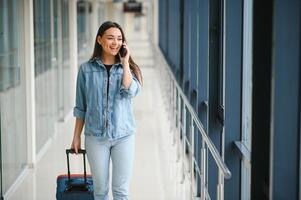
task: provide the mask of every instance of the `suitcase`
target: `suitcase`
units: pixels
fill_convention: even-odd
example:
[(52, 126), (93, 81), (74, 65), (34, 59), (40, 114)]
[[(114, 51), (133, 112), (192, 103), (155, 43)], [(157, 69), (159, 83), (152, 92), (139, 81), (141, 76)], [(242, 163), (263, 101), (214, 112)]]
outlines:
[(83, 154), (84, 170), (84, 174), (70, 174), (69, 154), (72, 153), (76, 153), (71, 149), (67, 149), (66, 152), (67, 158), (67, 162), (68, 174), (60, 175), (57, 178), (57, 184), (56, 199), (59, 200), (94, 200), (93, 193), (93, 184), (92, 177), (91, 175), (87, 175), (86, 170), (86, 161), (85, 157), (86, 151), (84, 150), (79, 150), (79, 154)]

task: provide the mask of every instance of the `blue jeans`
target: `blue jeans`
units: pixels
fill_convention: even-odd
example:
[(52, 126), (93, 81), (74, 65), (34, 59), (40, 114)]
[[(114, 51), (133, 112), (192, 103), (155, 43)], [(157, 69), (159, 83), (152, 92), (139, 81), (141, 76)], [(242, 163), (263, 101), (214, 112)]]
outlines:
[(111, 141), (103, 138), (99, 138), (94, 136), (85, 136), (85, 147), (87, 154), (88, 159), (90, 166), (92, 175), (94, 187), (94, 200), (108, 200), (109, 186), (109, 171), (110, 157), (112, 161), (112, 191), (114, 200), (128, 200), (129, 190), (129, 185), (132, 172), (134, 155), (135, 137), (134, 135), (130, 135), (125, 137)]

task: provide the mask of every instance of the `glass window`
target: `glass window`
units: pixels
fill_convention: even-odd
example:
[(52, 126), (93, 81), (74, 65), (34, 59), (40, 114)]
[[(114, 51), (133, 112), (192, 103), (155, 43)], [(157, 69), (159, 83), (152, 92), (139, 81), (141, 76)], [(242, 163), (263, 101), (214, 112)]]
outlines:
[[(90, 2), (84, 1), (78, 1), (77, 4), (77, 22), (78, 52), (78, 63), (80, 64), (87, 60), (91, 56), (92, 52), (90, 51), (95, 47), (92, 47), (91, 43), (91, 31), (92, 29), (90, 25), (92, 20), (91, 17), (92, 6)], [(97, 7), (100, 11), (101, 5), (101, 4), (100, 3)], [(104, 17), (100, 16), (98, 18), (99, 20), (104, 19), (102, 18)], [(97, 33), (93, 33), (93, 38), (92, 40), (94, 40), (94, 34), (96, 34)]]
[(70, 93), (71, 83), (71, 79), (70, 73), (71, 75), (69, 60), (70, 62), (70, 51), (69, 44), (70, 46), (69, 39), (69, 7), (68, 0), (62, 0), (61, 3), (62, 26), (62, 42), (63, 48), (62, 56), (63, 54), (62, 61), (62, 71), (63, 77), (62, 75), (63, 81), (63, 108), (63, 113), (65, 117), (71, 110), (73, 106), (73, 99), (71, 99), (71, 95), (67, 95)]
[(4, 91), (19, 84), (20, 84), (20, 68), (17, 61), (18, 53), (18, 31), (17, 33), (18, 27), (17, 20), (15, 17), (17, 10), (17, 4), (15, 1), (9, 2), (11, 1), (0, 1), (1, 8), (0, 6), (1, 11), (0, 16), (1, 14), (0, 27), (0, 91)]
[(3, 193), (7, 192), (10, 187), (21, 173), (26, 165), (27, 161), (27, 138), (26, 131), (25, 94), (25, 83), (23, 78), (24, 76), (24, 67), (22, 64), (21, 47), (20, 38), (22, 34), (22, 25), (21, 23), (23, 18), (22, 13), (23, 8), (22, 3), (24, 1), (14, 0), (1, 0), (0, 3), (0, 97), (1, 131), (1, 148), (2, 160), (1, 165), (3, 178), (2, 183)]
[(62, 36), (63, 50), (62, 55), (63, 53), (63, 62), (67, 62), (69, 59), (69, 17), (68, 0), (62, 0), (61, 4), (62, 12), (61, 11), (62, 17)]
[(50, 4), (49, 0), (37, 1), (39, 0), (34, 0), (34, 38), (35, 60), (35, 75), (37, 76), (42, 73), (50, 69), (51, 67), (51, 40), (50, 33), (51, 35), (50, 22)]
[(51, 14), (51, 11), (56, 9), (51, 9), (52, 7), (57, 5), (52, 2), (54, 1), (46, 0), (34, 0), (34, 40), (35, 62), (35, 87), (36, 113), (36, 153), (38, 153), (54, 133), (54, 129), (55, 123), (57, 119), (57, 99), (58, 89), (57, 80), (58, 74), (57, 67), (57, 63), (51, 61), (56, 59), (55, 51), (53, 49), (56, 43), (54, 41), (57, 34), (51, 35), (57, 30), (51, 27), (51, 25), (56, 24), (56, 20), (52, 23), (51, 22), (53, 19), (57, 19), (55, 16), (55, 13)]
[(55, 0), (50, 2), (53, 3), (53, 28), (54, 32), (53, 41), (54, 39), (53, 47), (51, 47), (55, 49), (53, 55), (53, 59), (52, 67), (55, 63), (57, 69), (56, 76), (56, 82), (52, 84), (54, 84), (57, 91), (57, 108), (58, 112), (57, 115), (59, 120), (64, 120), (64, 118), (71, 110), (73, 106), (73, 99), (71, 99), (72, 95), (70, 95), (71, 80), (70, 61), (70, 40), (69, 36), (70, 32), (69, 27), (69, 0)]
[(81, 1), (77, 2), (77, 28), (78, 46), (78, 51), (80, 52), (84, 46), (87, 40), (85, 32), (87, 27), (86, 26), (86, 18), (88, 17), (87, 14), (87, 3), (84, 1)]

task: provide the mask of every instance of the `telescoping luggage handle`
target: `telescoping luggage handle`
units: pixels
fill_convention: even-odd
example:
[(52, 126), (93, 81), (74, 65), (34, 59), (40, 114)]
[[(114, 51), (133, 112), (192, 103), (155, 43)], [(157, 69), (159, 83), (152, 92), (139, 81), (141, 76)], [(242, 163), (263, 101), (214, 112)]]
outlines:
[[(71, 154), (75, 154), (75, 150), (73, 149), (66, 149), (67, 161), (68, 175), (68, 179), (69, 183), (71, 179), (70, 170), (69, 156), (70, 152)], [(79, 149), (78, 152), (79, 154), (83, 154), (84, 170), (84, 179), (85, 183), (87, 183), (86, 162), (85, 156), (86, 154), (86, 150), (83, 149)]]

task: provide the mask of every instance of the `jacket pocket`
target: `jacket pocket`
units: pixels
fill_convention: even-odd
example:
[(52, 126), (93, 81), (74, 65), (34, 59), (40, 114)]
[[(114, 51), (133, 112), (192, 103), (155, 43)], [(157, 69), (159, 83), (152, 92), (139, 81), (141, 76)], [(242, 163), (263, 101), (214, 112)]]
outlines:
[(101, 131), (103, 126), (103, 118), (100, 113), (99, 109), (95, 109), (95, 110), (92, 111), (92, 110), (87, 111), (86, 122), (87, 129), (94, 133), (97, 133)]
[(116, 98), (115, 103), (113, 114), (113, 119), (117, 130), (127, 131), (133, 131), (135, 128), (135, 124), (133, 115), (132, 110), (130, 99), (123, 98), (121, 99)]

